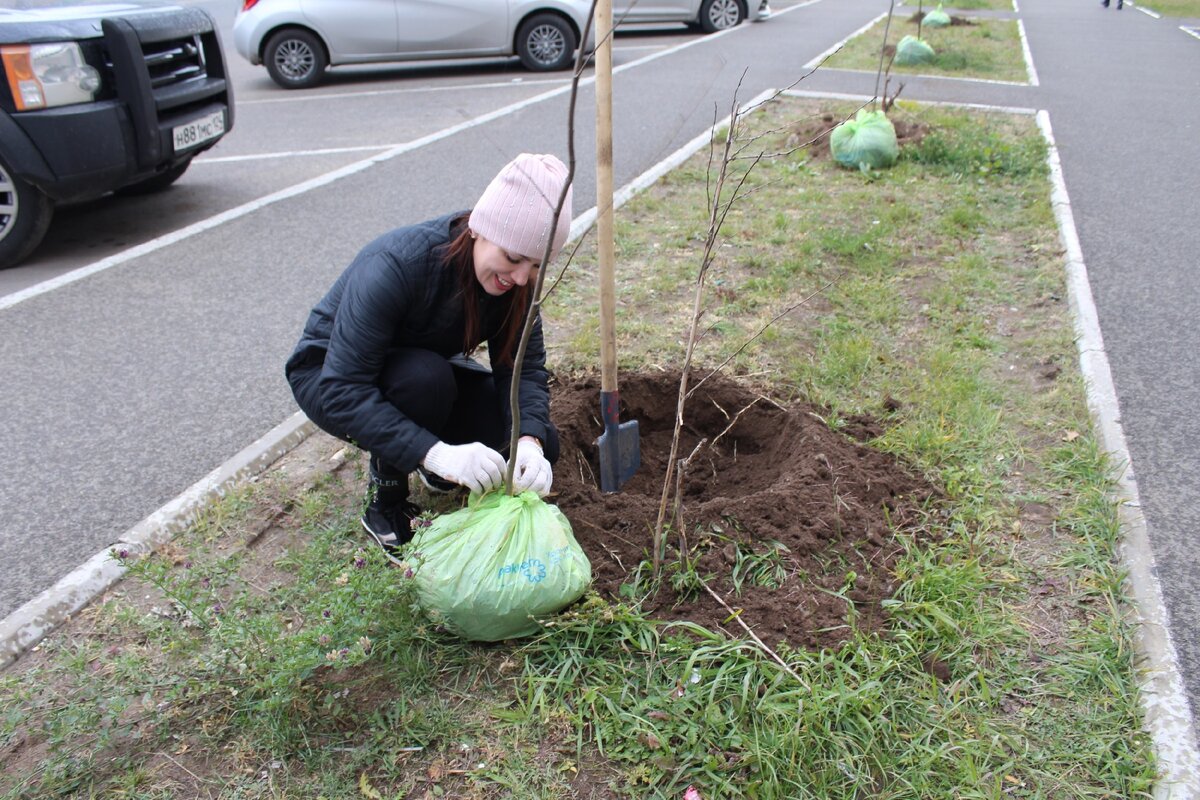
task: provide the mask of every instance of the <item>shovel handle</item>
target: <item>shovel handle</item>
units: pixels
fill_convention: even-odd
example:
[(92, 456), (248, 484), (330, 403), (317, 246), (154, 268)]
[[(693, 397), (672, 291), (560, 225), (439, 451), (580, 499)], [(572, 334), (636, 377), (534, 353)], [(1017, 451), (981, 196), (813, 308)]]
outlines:
[(598, 46), (595, 52), (597, 206), (598, 252), (600, 312), (601, 388), (603, 392), (615, 392), (617, 388), (615, 309), (613, 186), (612, 102), (612, 0), (597, 0), (595, 12)]

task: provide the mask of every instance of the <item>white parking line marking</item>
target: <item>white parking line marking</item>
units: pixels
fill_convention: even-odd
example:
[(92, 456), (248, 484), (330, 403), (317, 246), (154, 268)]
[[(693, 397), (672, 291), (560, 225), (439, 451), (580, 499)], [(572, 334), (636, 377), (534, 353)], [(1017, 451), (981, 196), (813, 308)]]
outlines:
[(1139, 11), (1155, 19), (1161, 19), (1162, 15), (1159, 13), (1152, 10), (1136, 4), (1130, 3), (1132, 5)]
[(1180, 26), (1180, 30), (1191, 36), (1195, 38), (1200, 39), (1200, 28), (1189, 28), (1185, 26)]
[(565, 84), (570, 82), (569, 78), (527, 80), (520, 78), (510, 80), (482, 83), (445, 85), (432, 87), (428, 86), (346, 92), (302, 93), (290, 93), (286, 96), (238, 101), (238, 106), (257, 105), (311, 101), (326, 101), (336, 99), (352, 99), (399, 94), (431, 93), (436, 92), (503, 88), (544, 85)]
[(380, 144), (338, 148), (328, 148), (298, 151), (287, 151), (219, 157), (198, 157), (193, 161), (193, 165), (226, 163), (261, 160), (343, 154), (347, 153), (371, 151), (381, 151), (404, 146), (401, 144)]
[[(290, 93), (284, 96), (242, 100), (238, 102), (238, 106), (256, 105), (349, 99), (404, 94), (434, 93), (454, 91), (473, 90), (500, 89), (527, 86), (566, 84), (570, 82), (570, 78), (528, 79), (522, 77), (506, 80), (480, 83), (456, 84), (342, 92), (328, 90), (321, 92)], [(662, 49), (664, 45), (631, 45), (629, 46), (614, 46), (614, 51)]]

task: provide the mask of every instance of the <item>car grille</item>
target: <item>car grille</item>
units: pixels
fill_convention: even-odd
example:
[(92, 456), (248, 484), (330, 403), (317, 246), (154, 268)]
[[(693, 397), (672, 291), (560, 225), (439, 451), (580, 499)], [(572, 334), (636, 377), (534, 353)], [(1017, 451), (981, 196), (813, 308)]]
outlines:
[(174, 126), (215, 110), (225, 110), (227, 130), (233, 124), (233, 109), (221, 46), (209, 16), (200, 9), (188, 9), (102, 19), (106, 68), (116, 92), (116, 97), (127, 105), (133, 133), (138, 145), (138, 165), (152, 166), (172, 150), (171, 131)]
[(164, 86), (206, 76), (204, 52), (200, 35), (196, 35), (189, 38), (165, 42), (143, 43), (143, 54), (152, 87), (156, 89)]

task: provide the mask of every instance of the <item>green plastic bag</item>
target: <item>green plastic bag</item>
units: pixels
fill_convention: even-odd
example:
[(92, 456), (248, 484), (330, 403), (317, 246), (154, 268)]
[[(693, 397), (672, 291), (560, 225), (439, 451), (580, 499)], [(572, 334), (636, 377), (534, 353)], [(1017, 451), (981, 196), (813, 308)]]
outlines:
[(547, 503), (529, 490), (514, 497), (499, 491), (471, 498), (467, 507), (439, 517), (415, 535), (411, 549), (418, 601), (431, 620), (463, 638), (481, 641), (496, 641), (535, 633), (542, 628), (534, 619), (551, 615), (581, 597), (591, 581), (590, 562), (574, 538), (569, 521), (556, 506)]
[(935, 53), (932, 47), (923, 40), (911, 35), (905, 35), (897, 45), (894, 63), (903, 66), (922, 64), (928, 63), (933, 60)]
[(944, 27), (951, 25), (951, 18), (943, 9), (942, 3), (939, 3), (936, 9), (926, 14), (922, 20), (922, 25), (935, 28)]
[(898, 158), (899, 148), (894, 127), (883, 111), (869, 111), (861, 108), (854, 119), (844, 122), (832, 131), (830, 142), (831, 152), (838, 163), (850, 168), (880, 168), (892, 166)]

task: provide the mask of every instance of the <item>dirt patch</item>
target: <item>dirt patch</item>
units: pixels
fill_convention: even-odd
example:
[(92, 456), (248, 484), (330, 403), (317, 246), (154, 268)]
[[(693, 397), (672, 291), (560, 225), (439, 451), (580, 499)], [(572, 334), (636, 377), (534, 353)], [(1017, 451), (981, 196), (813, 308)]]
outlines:
[[(800, 402), (782, 406), (732, 379), (717, 377), (703, 384), (688, 402), (678, 459), (694, 454), (682, 484), (681, 524), (670, 535), (667, 573), (677, 577), (643, 605), (656, 618), (689, 620), (739, 636), (745, 635), (726, 609), (680, 571), (680, 553), (686, 551), (696, 571), (766, 643), (808, 647), (832, 646), (844, 640), (853, 628), (877, 630), (885, 619), (881, 603), (893, 593), (892, 568), (901, 551), (893, 531), (915, 526), (936, 489), (892, 457), (851, 438), (876, 436), (880, 429), (872, 419), (850, 420), (845, 433), (832, 430), (823, 420), (824, 409)], [(649, 557), (673, 428), (679, 379), (678, 373), (624, 375), (621, 385), (622, 419), (639, 421), (642, 468), (618, 493), (606, 495), (598, 490), (599, 381), (589, 376), (555, 388), (551, 410), (562, 435), (562, 452), (555, 473), (556, 503), (569, 519), (592, 564), (596, 590), (615, 599), (637, 587), (637, 564)]]
[[(790, 149), (807, 145), (806, 151), (810, 159), (817, 160), (826, 160), (831, 158), (830, 145), (830, 134), (843, 120), (831, 113), (824, 113), (816, 117), (804, 120), (792, 125), (785, 145)], [(891, 115), (890, 118), (896, 131), (897, 141), (901, 148), (919, 143), (929, 132), (929, 126), (915, 120), (906, 119)]]

